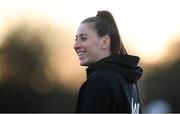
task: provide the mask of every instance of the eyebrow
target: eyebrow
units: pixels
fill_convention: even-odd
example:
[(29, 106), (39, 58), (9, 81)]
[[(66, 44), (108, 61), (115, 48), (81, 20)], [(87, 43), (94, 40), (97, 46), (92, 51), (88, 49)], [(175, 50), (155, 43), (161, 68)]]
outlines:
[(89, 35), (85, 33), (80, 33), (82, 34), (76, 35), (76, 38), (81, 37), (84, 35)]

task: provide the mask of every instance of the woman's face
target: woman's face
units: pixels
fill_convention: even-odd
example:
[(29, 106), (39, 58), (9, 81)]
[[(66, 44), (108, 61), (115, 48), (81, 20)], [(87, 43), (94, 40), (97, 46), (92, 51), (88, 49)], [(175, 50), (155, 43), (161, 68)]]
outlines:
[(80, 63), (83, 66), (88, 66), (96, 62), (102, 58), (100, 58), (101, 54), (100, 52), (101, 50), (101, 42), (102, 38), (98, 37), (97, 32), (96, 34), (96, 29), (94, 28), (94, 24), (92, 23), (81, 23), (79, 27), (77, 33), (75, 41), (74, 48), (76, 52), (79, 57)]

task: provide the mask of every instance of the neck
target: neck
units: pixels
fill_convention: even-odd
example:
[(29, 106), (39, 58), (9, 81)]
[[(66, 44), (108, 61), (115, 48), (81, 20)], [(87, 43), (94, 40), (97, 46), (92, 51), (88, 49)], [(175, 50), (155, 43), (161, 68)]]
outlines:
[(105, 52), (107, 53), (102, 53), (98, 54), (101, 55), (97, 58), (96, 62), (111, 55), (111, 53), (109, 52)]

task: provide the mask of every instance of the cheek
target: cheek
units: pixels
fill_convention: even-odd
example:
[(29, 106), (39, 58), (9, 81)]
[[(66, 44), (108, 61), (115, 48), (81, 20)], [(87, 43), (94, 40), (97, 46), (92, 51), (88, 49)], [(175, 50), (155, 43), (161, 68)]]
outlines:
[(99, 52), (99, 43), (95, 42), (91, 42), (93, 43), (90, 43), (85, 47), (88, 52), (89, 56), (94, 57), (96, 57)]

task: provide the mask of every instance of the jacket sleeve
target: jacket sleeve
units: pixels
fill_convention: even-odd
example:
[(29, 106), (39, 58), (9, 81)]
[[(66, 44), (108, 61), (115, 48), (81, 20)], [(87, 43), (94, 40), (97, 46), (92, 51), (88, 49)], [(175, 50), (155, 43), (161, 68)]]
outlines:
[[(81, 111), (84, 112), (112, 112), (113, 110), (114, 102), (118, 102), (116, 98), (117, 98), (118, 92), (119, 91), (115, 89), (117, 85), (110, 79), (109, 78), (108, 74), (105, 74), (101, 72), (98, 72), (94, 74), (88, 81), (86, 88), (84, 92), (84, 99), (82, 105)], [(118, 87), (117, 89), (119, 89)]]

